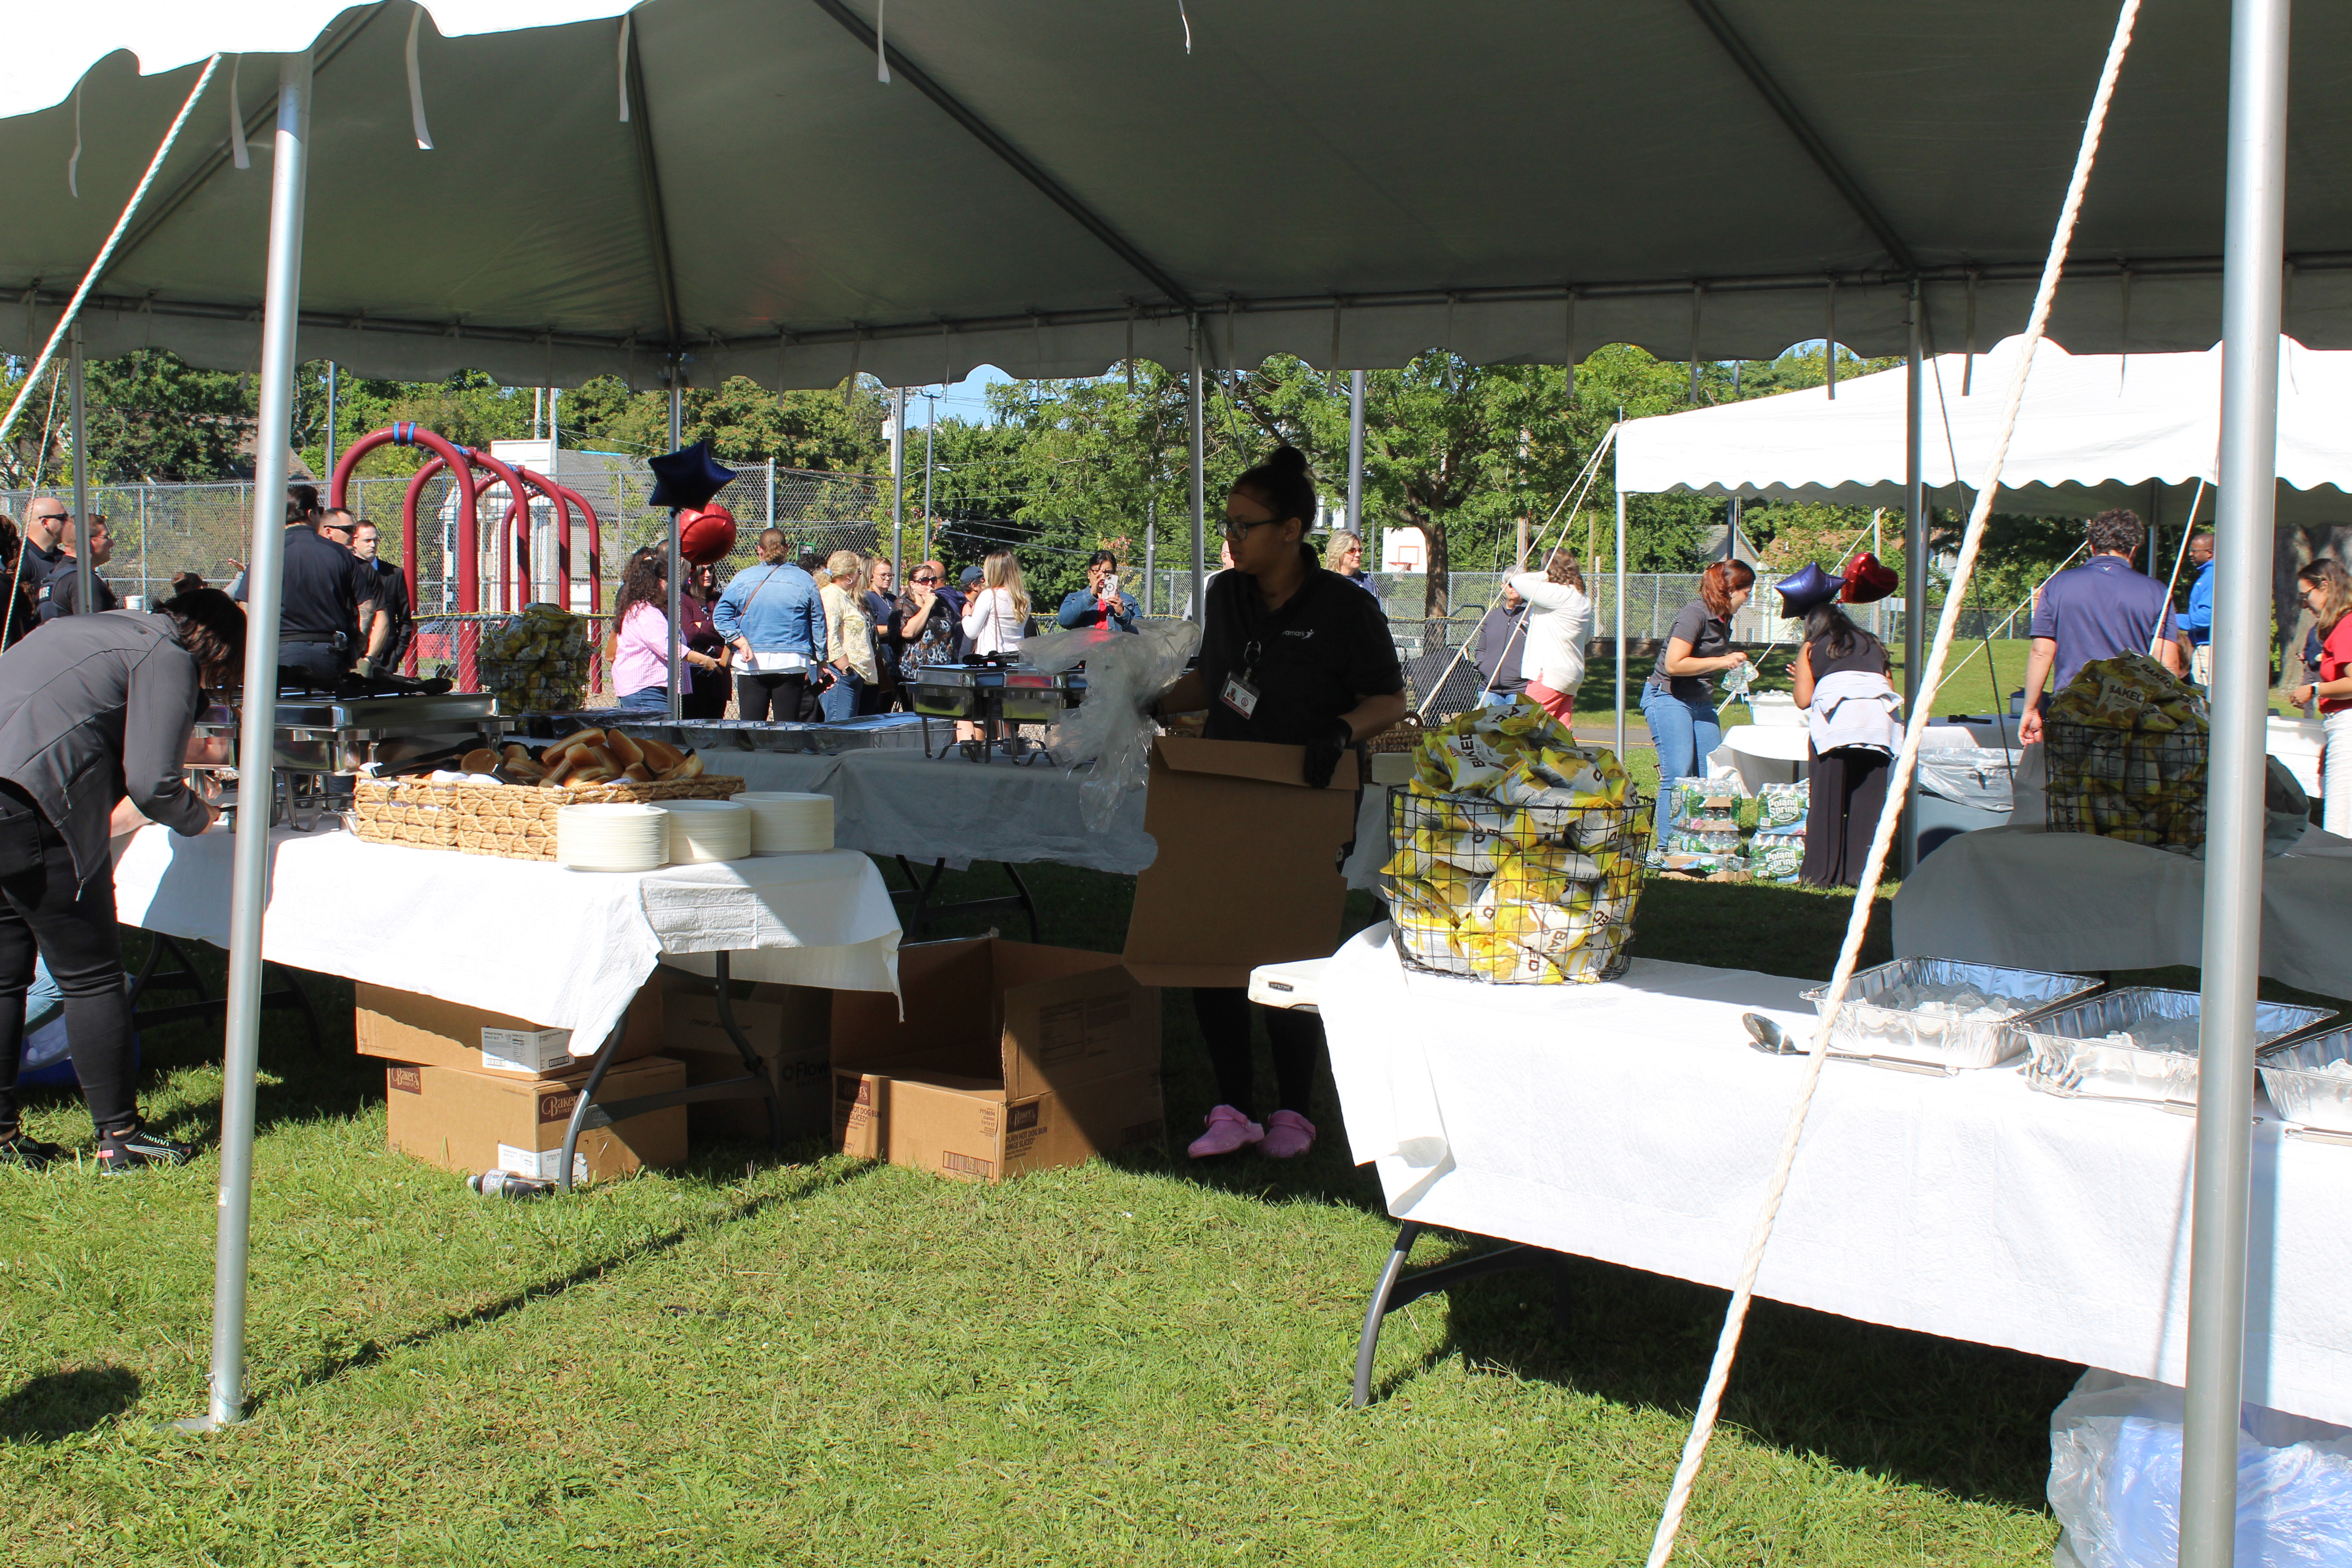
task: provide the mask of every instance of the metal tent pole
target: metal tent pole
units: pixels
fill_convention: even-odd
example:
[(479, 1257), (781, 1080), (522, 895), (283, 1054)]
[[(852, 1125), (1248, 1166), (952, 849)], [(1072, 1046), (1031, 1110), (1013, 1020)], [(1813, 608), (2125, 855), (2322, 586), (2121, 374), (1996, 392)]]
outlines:
[(329, 476), (334, 472), (337, 459), (336, 432), (337, 417), (338, 369), (334, 361), (327, 363), (328, 377), (324, 451), (324, 470)]
[(894, 587), (902, 578), (903, 506), (905, 485), (904, 460), (904, 422), (906, 411), (906, 394), (904, 388), (894, 388), (893, 393), (893, 421), (890, 457), (893, 484), (892, 510), (892, 557)]
[(70, 439), (74, 455), (73, 503), (75, 521), (75, 546), (76, 605), (78, 613), (88, 614), (95, 610), (89, 495), (89, 458), (85, 418), (85, 381), (86, 366), (81, 322), (78, 314), (69, 331), (69, 403)]
[[(1906, 663), (1904, 684), (1906, 715), (1914, 724), (1926, 721), (1910, 709), (1924, 677), (1926, 658), (1927, 504), (1923, 475), (1924, 408), (1920, 287), (1916, 278), (1912, 282), (1908, 310), (1908, 344), (1906, 371), (1906, 618), (1904, 637)], [(1906, 783), (1900, 826), (1901, 871), (1907, 878), (1917, 864), (1916, 774)]]
[[(259, 782), (271, 779), (285, 527), (284, 510), (296, 369), (312, 63), (307, 51), (281, 58), (267, 259), (238, 764), (241, 777)], [(209, 1409), (180, 1426), (207, 1431), (245, 1419), (244, 1361), (257, 1076), (262, 989), (262, 944), (270, 816), (266, 782), (260, 798), (237, 813), (233, 850)]]
[(1362, 536), (1361, 507), (1364, 464), (1364, 431), (1367, 372), (1357, 370), (1349, 374), (1349, 470), (1347, 498), (1347, 529), (1360, 540)]
[(1192, 322), (1188, 339), (1190, 353), (1189, 426), (1189, 455), (1191, 484), (1192, 562), (1191, 603), (1194, 618), (1205, 626), (1205, 536), (1204, 404), (1200, 347), (1200, 330), (1197, 315)]
[(934, 451), (933, 438), (937, 412), (937, 398), (932, 395), (926, 427), (926, 447), (923, 498), (922, 549), (924, 561), (929, 560), (932, 545)]
[[(682, 571), (680, 509), (671, 508), (667, 533), (667, 662), (668, 713), (673, 721), (682, 718), (682, 639), (680, 636)], [(673, 353), (669, 362), (668, 450), (677, 451), (682, 444), (682, 395), (680, 357)]]
[(2222, 387), (2217, 507), (2212, 704), (2203, 911), (2200, 1060), (2194, 1160), (2180, 1541), (2180, 1568), (2229, 1568), (2233, 1561), (2251, 1188), (2250, 1132), (2254, 1071), (2252, 1034), (2263, 924), (2262, 870), (2270, 606), (2276, 482), (2278, 336), (2281, 330), (2290, 5), (2287, 0), (2235, 0), (2232, 9), (2222, 301)]
[(1620, 488), (1615, 494), (1616, 605), (1614, 608), (1615, 637), (1614, 705), (1615, 709), (1615, 751), (1622, 763), (1625, 752), (1626, 624), (1625, 608), (1626, 575), (1626, 495)]
[(1156, 532), (1156, 499), (1147, 500), (1147, 525), (1145, 541), (1144, 575), (1140, 611), (1148, 617), (1155, 613)]

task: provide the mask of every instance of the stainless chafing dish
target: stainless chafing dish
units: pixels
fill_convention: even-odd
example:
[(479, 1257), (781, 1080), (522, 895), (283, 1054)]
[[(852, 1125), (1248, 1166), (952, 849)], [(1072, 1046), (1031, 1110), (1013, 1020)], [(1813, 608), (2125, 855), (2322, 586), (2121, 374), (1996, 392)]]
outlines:
[[(2086, 997), (2099, 989), (2100, 983), (2084, 975), (2010, 968), (1930, 957), (1913, 957), (1855, 973), (1829, 1041), (1828, 1055), (1899, 1069), (1945, 1074), (1995, 1066), (2028, 1048), (2015, 1026), (2048, 1010)], [(1873, 999), (1904, 984), (1964, 986), (2018, 1005), (2019, 1012), (2000, 1019), (1969, 1019), (1880, 1005)], [(1803, 998), (1822, 1007), (1829, 993), (1826, 985), (1803, 992)]]
[[(2024, 1073), (2030, 1086), (2044, 1092), (2150, 1104), (2184, 1113), (2194, 1113), (2200, 1061), (2196, 1045), (2124, 1046), (2103, 1038), (2116, 1032), (2137, 1034), (2149, 1022), (2199, 1021), (2202, 998), (2195, 993), (2144, 987), (2119, 989), (2042, 1014), (2012, 1028), (2033, 1053)], [(2267, 1066), (2274, 1047), (2291, 1035), (2333, 1017), (2328, 1010), (2266, 1001), (2256, 1005), (2254, 1025), (2257, 1058)]]
[[(1088, 686), (1083, 668), (1049, 672), (1027, 665), (984, 662), (915, 667), (904, 678), (912, 691), (914, 712), (924, 717), (961, 721), (982, 726), (982, 739), (961, 742), (961, 750), (983, 762), (1000, 749), (1013, 756), (1042, 749), (1020, 737), (1019, 726), (1054, 724), (1065, 710), (1081, 703)], [(960, 748), (952, 742), (937, 754), (947, 755)], [(931, 755), (927, 726), (924, 751)]]
[(2262, 1055), (2257, 1069), (2273, 1105), (2293, 1133), (2335, 1142), (2352, 1143), (2352, 1025), (2305, 1033), (2280, 1043)]
[[(373, 766), (387, 769), (500, 743), (509, 726), (489, 693), (420, 693), (339, 698), (323, 693), (281, 691), (276, 700), (270, 763), (273, 774), (272, 820), (307, 830), (323, 815), (348, 805), (351, 780)], [(196, 739), (219, 742), (220, 761), (189, 764), (192, 769), (234, 778), (242, 708), (226, 700), (200, 709), (194, 729)]]

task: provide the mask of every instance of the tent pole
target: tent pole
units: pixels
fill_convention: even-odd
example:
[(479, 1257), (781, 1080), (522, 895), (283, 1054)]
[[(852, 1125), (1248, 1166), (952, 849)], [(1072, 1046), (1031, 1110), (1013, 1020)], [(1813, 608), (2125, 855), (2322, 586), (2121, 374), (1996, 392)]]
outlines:
[[(1906, 552), (1905, 693), (1906, 716), (1913, 724), (1924, 723), (1927, 718), (1909, 710), (1926, 671), (1927, 502), (1923, 479), (1924, 407), (1920, 285), (1915, 277), (1911, 284), (1908, 310), (1908, 343), (1906, 374)], [(1917, 864), (1916, 793), (1915, 773), (1906, 786), (1900, 828), (1901, 870), (1907, 877)]]
[(1147, 500), (1147, 523), (1144, 544), (1144, 566), (1140, 612), (1147, 617), (1155, 614), (1156, 542), (1156, 498)]
[(923, 541), (923, 559), (927, 562), (931, 554), (933, 517), (934, 437), (936, 422), (937, 402), (932, 398), (926, 427), (926, 450), (924, 478), (922, 537)]
[(902, 387), (893, 389), (893, 421), (890, 456), (893, 483), (892, 511), (892, 557), (894, 590), (900, 581), (903, 569), (903, 508), (905, 496), (904, 440), (904, 422), (906, 411), (906, 390)]
[(1359, 369), (1349, 374), (1349, 471), (1347, 496), (1347, 531), (1362, 539), (1362, 481), (1364, 466), (1365, 405), (1367, 373)]
[(2263, 918), (2262, 871), (2270, 604), (2276, 491), (2277, 378), (2283, 298), (2284, 174), (2290, 23), (2289, 0), (2233, 0), (2222, 291), (2222, 387), (2217, 511), (2212, 708), (2200, 984), (2202, 1028), (2196, 1120), (2179, 1559), (2182, 1568), (2231, 1568), (2235, 1536), (2249, 1223), (2253, 1041)]
[(335, 468), (337, 457), (336, 439), (337, 397), (339, 375), (335, 361), (328, 363), (328, 378), (324, 457), (324, 472), (331, 477)]
[(89, 496), (89, 468), (85, 423), (85, 354), (80, 318), (77, 315), (69, 331), (69, 405), (70, 437), (73, 452), (73, 489), (76, 593), (77, 612), (87, 615), (95, 611)]
[(1205, 535), (1204, 408), (1198, 316), (1193, 317), (1188, 337), (1190, 354), (1189, 427), (1192, 545), (1192, 597), (1194, 617), (1205, 626)]
[[(679, 632), (682, 614), (681, 593), (682, 584), (681, 509), (671, 508), (667, 533), (667, 710), (673, 722), (682, 717), (682, 639)], [(674, 351), (669, 357), (668, 449), (674, 452), (682, 446), (682, 357)]]
[(1626, 622), (1626, 499), (1621, 487), (1615, 493), (1616, 600), (1613, 617), (1615, 624), (1615, 672), (1614, 676), (1615, 751), (1622, 763), (1625, 752)]
[[(293, 405), (313, 58), (303, 51), (283, 57), (272, 159), (271, 209), (268, 242), (239, 749), (239, 774), (255, 782), (271, 780), (285, 528), (284, 513)], [(266, 783), (259, 798), (237, 811), (233, 852), (209, 1409), (205, 1415), (179, 1423), (184, 1429), (207, 1432), (245, 1419), (244, 1362), (257, 1078), (262, 986), (262, 940), (271, 813)]]

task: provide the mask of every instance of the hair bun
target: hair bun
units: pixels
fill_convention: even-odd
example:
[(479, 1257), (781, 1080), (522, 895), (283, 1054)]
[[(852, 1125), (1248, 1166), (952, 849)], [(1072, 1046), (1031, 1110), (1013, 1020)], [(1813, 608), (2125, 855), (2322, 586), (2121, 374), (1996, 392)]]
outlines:
[(1302, 452), (1294, 447), (1286, 444), (1277, 447), (1266, 460), (1266, 467), (1286, 474), (1305, 475), (1308, 468), (1307, 459)]

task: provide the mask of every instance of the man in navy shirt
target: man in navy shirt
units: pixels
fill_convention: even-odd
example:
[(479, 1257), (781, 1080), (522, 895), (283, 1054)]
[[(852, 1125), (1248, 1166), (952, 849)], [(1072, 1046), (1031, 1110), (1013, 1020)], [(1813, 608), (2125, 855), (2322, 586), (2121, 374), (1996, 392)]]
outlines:
[(2043, 686), (2055, 667), (2055, 689), (2064, 690), (2086, 663), (2128, 653), (2147, 654), (2153, 642), (2157, 658), (2177, 675), (2186, 671), (2165, 586), (2134, 570), (2130, 561), (2145, 540), (2144, 526), (2134, 511), (2115, 509), (2091, 519), (2087, 531), (2092, 557), (2086, 565), (2056, 574), (2040, 592), (2031, 626), (2032, 647), (2024, 684), (2029, 704), (2020, 727), (2021, 741), (2031, 745), (2042, 740), (2042, 700)]

